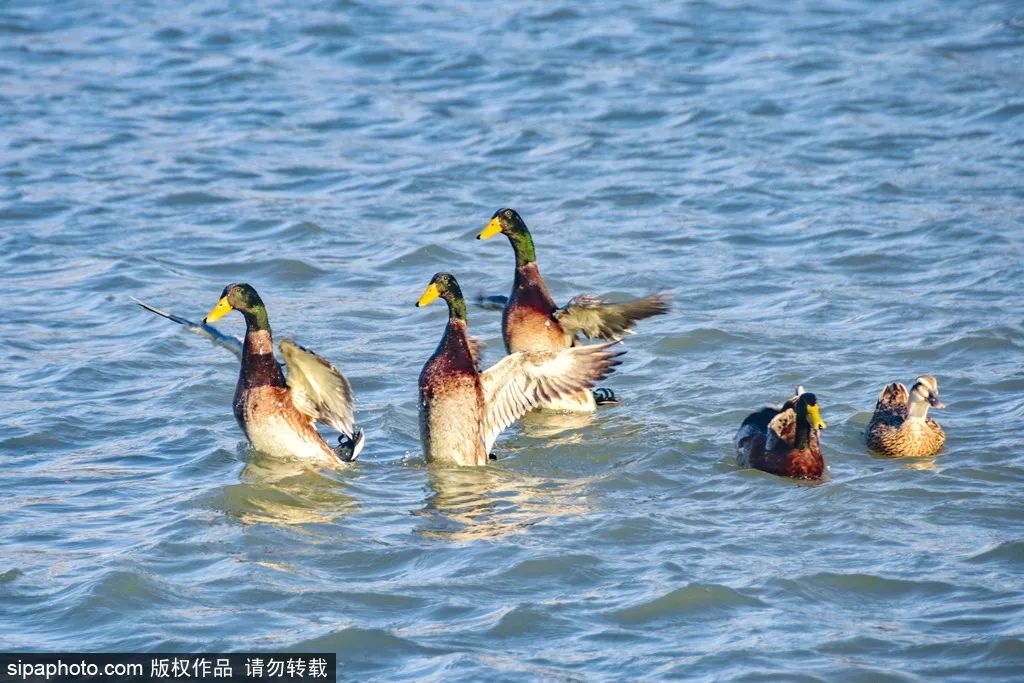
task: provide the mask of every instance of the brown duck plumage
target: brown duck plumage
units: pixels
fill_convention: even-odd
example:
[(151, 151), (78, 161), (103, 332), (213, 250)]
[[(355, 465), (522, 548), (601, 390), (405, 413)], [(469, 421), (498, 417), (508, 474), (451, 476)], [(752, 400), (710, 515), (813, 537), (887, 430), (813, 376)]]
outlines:
[(419, 379), (419, 419), (422, 444), (426, 460), (459, 465), (483, 465), (488, 462), (490, 450), (496, 438), (508, 425), (542, 402), (555, 400), (586, 388), (612, 371), (622, 353), (609, 350), (610, 343), (577, 347), (560, 351), (538, 351), (513, 353), (481, 373), (474, 342), (468, 335), (465, 303), (457, 281), (450, 273), (437, 273), (416, 305), (423, 306), (440, 297), (448, 303), (449, 317), (444, 334), (436, 350), (424, 366)]
[(940, 424), (926, 414), (930, 407), (940, 408), (945, 406), (939, 401), (937, 381), (932, 375), (919, 377), (909, 392), (899, 381), (892, 383), (883, 388), (876, 403), (875, 409), (866, 431), (866, 443), (871, 450), (892, 457), (933, 455), (941, 449), (945, 440), (945, 434)]
[[(233, 402), (234, 417), (255, 450), (279, 457), (293, 457), (325, 465), (356, 459), (362, 446), (362, 433), (354, 427), (352, 409), (353, 401), (350, 386), (342, 374), (328, 361), (288, 339), (282, 340), (280, 347), (288, 372), (287, 379), (274, 353), (272, 334), (264, 304), (252, 286), (242, 283), (226, 286), (219, 302), (203, 322), (213, 322), (233, 309), (242, 313), (246, 322), (246, 332), (242, 345), (240, 371)], [(337, 448), (329, 447), (314, 426), (317, 421), (340, 431), (345, 442)]]
[(821, 419), (816, 397), (798, 388), (796, 396), (788, 401), (780, 408), (766, 407), (752, 414), (745, 419), (735, 437), (737, 463), (742, 467), (750, 467), (775, 474), (800, 479), (820, 479), (824, 473), (825, 465), (819, 442), (819, 430), (827, 426)]
[(502, 333), (507, 352), (554, 350), (559, 350), (571, 347), (575, 340), (563, 327), (554, 314), (558, 309), (547, 289), (536, 262), (516, 266), (512, 291), (502, 316)]
[[(507, 236), (514, 249), (516, 260), (513, 288), (504, 308), (502, 322), (503, 339), (508, 353), (524, 351), (557, 351), (581, 344), (583, 339), (617, 340), (633, 331), (637, 321), (669, 311), (669, 297), (664, 294), (655, 294), (639, 299), (622, 303), (609, 303), (593, 297), (583, 296), (574, 297), (565, 307), (558, 307), (549, 293), (538, 266), (532, 237), (525, 223), (516, 211), (506, 208), (496, 212), (488, 225), (479, 235), (478, 239), (486, 239), (501, 232)], [(591, 392), (587, 391), (574, 396), (572, 400), (549, 404), (545, 407), (575, 410), (592, 410), (595, 405)]]

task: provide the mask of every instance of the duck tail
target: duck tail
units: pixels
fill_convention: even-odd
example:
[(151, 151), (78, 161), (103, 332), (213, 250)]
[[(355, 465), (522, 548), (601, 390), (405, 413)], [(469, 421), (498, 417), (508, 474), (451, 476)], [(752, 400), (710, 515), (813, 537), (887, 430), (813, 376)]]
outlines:
[(876, 409), (886, 409), (890, 410), (906, 407), (909, 399), (909, 394), (905, 386), (898, 382), (894, 382), (885, 386), (880, 393), (876, 405)]
[(338, 445), (334, 450), (341, 461), (345, 462), (352, 462), (356, 460), (363, 449), (365, 440), (365, 433), (363, 429), (355, 427), (351, 437), (344, 434), (339, 435), (338, 440)]

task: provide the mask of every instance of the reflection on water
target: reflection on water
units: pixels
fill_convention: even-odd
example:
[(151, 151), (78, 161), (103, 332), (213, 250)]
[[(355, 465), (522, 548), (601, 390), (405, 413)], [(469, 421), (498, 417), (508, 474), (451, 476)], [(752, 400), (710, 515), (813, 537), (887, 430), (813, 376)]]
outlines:
[(271, 483), (302, 476), (310, 470), (310, 465), (295, 459), (287, 459), (272, 457), (248, 448), (249, 459), (240, 475), (240, 479), (244, 482), (257, 483)]
[(903, 461), (903, 466), (908, 469), (939, 472), (943, 468), (936, 466), (936, 456), (930, 456), (928, 457), (911, 458)]
[(583, 514), (593, 508), (586, 498), (586, 482), (579, 480), (555, 480), (508, 471), (496, 466), (470, 468), (466, 467), (450, 468), (431, 467), (428, 472), (428, 482), (432, 491), (422, 512), (424, 523), (419, 532), (425, 536), (454, 541), (497, 539), (521, 532), (552, 517)]
[(889, 461), (898, 460), (903, 468), (924, 471), (941, 472), (943, 468), (936, 464), (937, 459), (941, 454), (929, 456), (895, 458), (871, 452), (871, 457), (878, 460)]
[(253, 451), (252, 457), (240, 475), (241, 483), (226, 486), (218, 503), (225, 513), (246, 523), (294, 525), (335, 521), (358, 510), (356, 500), (343, 492), (344, 484), (338, 473), (314, 469), (299, 461), (275, 458)]
[(578, 413), (543, 410), (536, 410), (529, 413), (522, 418), (522, 430), (525, 435), (538, 439), (552, 439), (557, 436), (556, 443), (576, 443), (582, 441), (582, 435), (578, 433), (562, 434), (574, 430), (579, 430), (592, 425), (595, 413)]

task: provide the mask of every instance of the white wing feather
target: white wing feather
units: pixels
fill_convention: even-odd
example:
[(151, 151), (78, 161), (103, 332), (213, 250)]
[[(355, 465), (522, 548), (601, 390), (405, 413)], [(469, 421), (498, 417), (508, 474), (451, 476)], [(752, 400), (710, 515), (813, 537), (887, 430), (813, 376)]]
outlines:
[(349, 382), (329, 361), (288, 339), (282, 339), (280, 349), (288, 370), (286, 381), (291, 390), (292, 402), (299, 411), (317, 421), (333, 428), (349, 437), (354, 434), (353, 396)]
[(485, 449), (489, 452), (498, 435), (514, 421), (536, 406), (593, 386), (595, 382), (607, 376), (620, 361), (623, 351), (614, 352), (607, 349), (617, 342), (575, 347), (556, 352), (552, 351), (520, 352), (509, 355), (480, 375), (484, 396), (484, 430)]

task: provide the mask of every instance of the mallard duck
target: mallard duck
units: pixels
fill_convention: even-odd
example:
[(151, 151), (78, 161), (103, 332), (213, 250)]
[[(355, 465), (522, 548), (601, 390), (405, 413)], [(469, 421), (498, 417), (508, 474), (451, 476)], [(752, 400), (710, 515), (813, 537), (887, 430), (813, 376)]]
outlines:
[(738, 464), (743, 467), (751, 467), (778, 475), (802, 479), (820, 479), (824, 472), (824, 462), (819, 443), (819, 430), (827, 427), (820, 415), (820, 409), (815, 395), (804, 391), (802, 387), (797, 387), (796, 394), (779, 408), (768, 406), (748, 416), (743, 422), (735, 437)]
[[(575, 296), (564, 307), (558, 307), (550, 295), (538, 267), (532, 237), (523, 220), (514, 209), (504, 208), (497, 211), (477, 239), (487, 239), (500, 233), (507, 235), (515, 253), (516, 265), (512, 292), (504, 306), (502, 324), (503, 336), (507, 352), (561, 350), (578, 344), (583, 336), (589, 339), (616, 340), (633, 331), (638, 320), (666, 313), (671, 305), (666, 294), (653, 294), (640, 299), (612, 304), (590, 296)], [(546, 403), (544, 407), (588, 412), (594, 410), (597, 403), (591, 390), (577, 393), (567, 399), (556, 403)], [(597, 396), (604, 402), (615, 402), (613, 393), (606, 390)]]
[[(348, 381), (330, 362), (287, 338), (279, 343), (288, 373), (286, 378), (274, 354), (271, 330), (265, 305), (255, 289), (248, 284), (239, 283), (226, 286), (216, 305), (200, 324), (136, 301), (141, 306), (214, 341), (240, 355), (241, 367), (233, 404), (234, 416), (254, 449), (274, 456), (299, 458), (322, 464), (355, 461), (363, 447), (363, 432), (354, 426), (352, 391)], [(207, 324), (216, 321), (232, 310), (240, 312), (246, 321), (246, 332), (243, 342), (224, 334)], [(331, 448), (314, 428), (314, 422), (320, 422), (340, 432), (339, 447)]]
[(903, 384), (895, 382), (884, 387), (877, 400), (874, 412), (866, 432), (867, 445), (872, 450), (891, 457), (908, 456), (928, 456), (937, 453), (944, 444), (945, 434), (940, 424), (926, 414), (930, 407), (945, 408), (939, 399), (937, 380), (932, 376), (926, 375), (918, 378), (909, 392)]
[(427, 460), (458, 465), (486, 465), (492, 446), (499, 434), (514, 421), (539, 404), (591, 387), (592, 383), (607, 376), (619, 362), (618, 357), (623, 353), (610, 350), (614, 342), (576, 347), (559, 351), (546, 350), (512, 353), (484, 372), (480, 372), (477, 343), (468, 336), (466, 304), (457, 281), (453, 275), (444, 272), (435, 274), (416, 305), (422, 308), (439, 297), (448, 304), (449, 319), (444, 334), (436, 350), (424, 366), (419, 378), (419, 420), (422, 446)]

